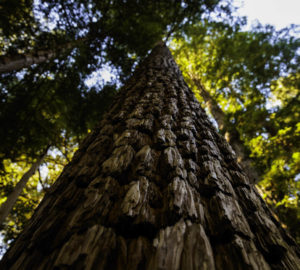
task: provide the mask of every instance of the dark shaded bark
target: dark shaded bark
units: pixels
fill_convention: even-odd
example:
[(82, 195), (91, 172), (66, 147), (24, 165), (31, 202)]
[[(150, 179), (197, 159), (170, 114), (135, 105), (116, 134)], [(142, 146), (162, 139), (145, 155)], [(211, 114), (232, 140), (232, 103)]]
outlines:
[(225, 133), (225, 137), (226, 139), (232, 147), (235, 152), (238, 161), (242, 166), (244, 171), (253, 183), (257, 183), (260, 178), (260, 174), (257, 169), (253, 167), (251, 161), (246, 153), (246, 150), (243, 143), (240, 139), (238, 131), (232, 126), (229, 132), (227, 127), (229, 123), (227, 123), (225, 114), (210, 94), (205, 88), (201, 82), (199, 78), (192, 78), (193, 82), (199, 91), (204, 100), (206, 105), (211, 113), (218, 124), (219, 129)]
[(192, 93), (185, 83), (179, 70), (166, 46), (158, 45), (120, 92), (115, 103), (97, 129), (86, 138), (70, 163), (45, 197), (24, 231), (7, 253), (1, 264), (1, 269), (170, 269), (299, 269), (299, 251), (295, 243), (273, 217), (266, 205), (239, 166), (229, 145), (215, 130)]

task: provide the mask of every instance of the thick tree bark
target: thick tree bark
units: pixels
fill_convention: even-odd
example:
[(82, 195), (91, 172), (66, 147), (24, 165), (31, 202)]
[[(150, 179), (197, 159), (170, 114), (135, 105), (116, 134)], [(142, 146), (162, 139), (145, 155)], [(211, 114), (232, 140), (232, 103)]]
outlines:
[(16, 185), (13, 190), (8, 196), (6, 201), (1, 205), (0, 210), (0, 226), (1, 226), (11, 211), (19, 196), (25, 187), (30, 178), (33, 176), (43, 161), (47, 153), (48, 147), (47, 150), (34, 162), (29, 170), (24, 174), (20, 180)]
[(237, 130), (233, 131), (228, 131), (226, 121), (226, 117), (224, 113), (217, 103), (206, 89), (198, 78), (192, 78), (193, 82), (199, 91), (204, 100), (206, 105), (211, 113), (218, 124), (219, 129), (225, 133), (225, 138), (229, 143), (232, 147), (237, 157), (237, 161), (242, 165), (244, 171), (253, 183), (257, 183), (260, 178), (260, 173), (255, 169), (251, 163), (251, 161), (246, 153), (246, 151), (243, 142), (240, 140), (239, 135)]
[(256, 190), (249, 181), (236, 161), (229, 145), (215, 130), (192, 93), (185, 83), (179, 70), (166, 46), (158, 45), (121, 91), (115, 103), (97, 129), (87, 137), (70, 163), (45, 197), (24, 231), (4, 257), (0, 269), (168, 269), (172, 270), (183, 269), (299, 269), (299, 251), (295, 243), (275, 220)]

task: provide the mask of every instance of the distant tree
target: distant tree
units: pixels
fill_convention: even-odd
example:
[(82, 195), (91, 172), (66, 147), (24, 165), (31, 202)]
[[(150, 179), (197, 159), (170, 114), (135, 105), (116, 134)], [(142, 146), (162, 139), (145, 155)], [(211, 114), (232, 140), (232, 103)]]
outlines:
[(48, 150), (48, 147), (44, 152), (33, 164), (30, 168), (22, 177), (18, 182), (12, 191), (7, 197), (6, 201), (1, 205), (0, 210), (0, 227), (9, 214), (17, 200), (22, 191), (25, 187), (29, 180), (35, 173), (38, 170), (46, 155)]

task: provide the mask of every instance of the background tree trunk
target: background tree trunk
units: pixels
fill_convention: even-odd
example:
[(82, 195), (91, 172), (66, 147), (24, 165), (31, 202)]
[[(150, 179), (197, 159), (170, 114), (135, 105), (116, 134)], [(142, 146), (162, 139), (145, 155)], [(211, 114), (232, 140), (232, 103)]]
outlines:
[(48, 149), (48, 146), (47, 148), (44, 152), (32, 165), (28, 171), (24, 174), (20, 180), (16, 185), (13, 190), (8, 196), (6, 201), (1, 205), (0, 210), (0, 227), (11, 211), (18, 198), (25, 187), (30, 178), (33, 176), (43, 161), (47, 153)]
[(45, 197), (24, 231), (4, 257), (0, 269), (173, 269), (299, 269), (299, 251), (295, 243), (275, 220), (256, 190), (249, 181), (234, 158), (233, 152), (225, 140), (216, 132), (191, 91), (186, 85), (178, 68), (166, 46), (158, 45), (138, 69), (119, 94), (113, 106), (99, 126), (86, 138), (70, 163)]
[(45, 62), (55, 57), (57, 57), (68, 50), (75, 47), (79, 45), (87, 40), (87, 38), (80, 38), (75, 41), (62, 44), (56, 46), (55, 49), (41, 50), (36, 51), (22, 54), (10, 55), (6, 55), (0, 56), (0, 74), (3, 73), (17, 71), (30, 66), (34, 64), (40, 64)]
[(22, 54), (20, 54), (13, 56), (4, 56), (0, 57), (0, 73), (4, 73), (9, 72), (21, 70), (22, 68), (29, 67), (34, 64), (39, 64), (45, 62), (50, 59), (56, 56), (57, 55), (55, 51), (54, 51), (48, 50), (50, 51), (39, 51), (35, 53), (31, 53), (20, 55)]
[(229, 123), (227, 123), (225, 114), (214, 99), (206, 89), (198, 78), (192, 78), (193, 82), (199, 91), (204, 100), (206, 105), (216, 121), (218, 125), (219, 129), (225, 133), (225, 138), (229, 143), (232, 147), (237, 157), (237, 161), (242, 165), (244, 171), (253, 183), (257, 183), (260, 178), (260, 173), (252, 166), (251, 161), (248, 157), (243, 143), (240, 139), (238, 131), (232, 126), (231, 131), (228, 131), (228, 128), (226, 128)]

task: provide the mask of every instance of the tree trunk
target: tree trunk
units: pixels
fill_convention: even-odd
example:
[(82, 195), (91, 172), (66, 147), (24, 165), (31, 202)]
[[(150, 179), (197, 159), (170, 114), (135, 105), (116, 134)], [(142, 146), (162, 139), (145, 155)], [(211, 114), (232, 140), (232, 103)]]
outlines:
[(205, 102), (205, 104), (216, 121), (220, 130), (224, 130), (224, 129), (226, 125), (226, 117), (224, 113), (217, 103), (212, 97), (208, 91), (205, 88), (201, 82), (200, 79), (193, 77), (192, 76), (192, 81), (195, 85), (196, 86)]
[(6, 201), (1, 205), (0, 210), (0, 226), (1, 226), (11, 211), (19, 196), (25, 187), (30, 178), (33, 176), (43, 161), (47, 153), (48, 147), (47, 150), (38, 158), (36, 162), (32, 164), (31, 168), (24, 174), (13, 190), (8, 196)]
[(81, 42), (85, 42), (88, 38), (80, 38), (74, 41), (66, 43), (62, 45), (58, 45), (55, 49), (44, 50), (40, 50), (35, 52), (22, 54), (12, 55), (6, 55), (0, 56), (0, 74), (8, 72), (17, 71), (30, 66), (34, 64), (40, 64), (45, 62), (53, 58), (58, 56), (67, 50), (79, 45)]
[(87, 137), (61, 175), (49, 191), (22, 233), (4, 257), (0, 269), (150, 269), (235, 269), (300, 269), (299, 251), (295, 243), (274, 218), (254, 187), (252, 186), (236, 161), (229, 145), (215, 130), (185, 82), (166, 45), (158, 45), (137, 70), (121, 91), (113, 106), (97, 128)]
[(57, 55), (54, 51), (48, 50), (50, 51), (39, 51), (35, 53), (20, 54), (13, 56), (4, 56), (0, 57), (0, 73), (4, 73), (9, 72), (21, 70), (22, 68), (29, 67), (34, 64), (39, 64), (45, 62), (50, 59), (56, 56)]
[(225, 133), (225, 138), (229, 143), (232, 147), (235, 152), (238, 161), (242, 166), (244, 171), (253, 183), (257, 183), (260, 178), (260, 173), (252, 166), (251, 161), (246, 153), (246, 151), (243, 142), (240, 140), (238, 131), (233, 127), (230, 131), (226, 128), (228, 124), (226, 120), (226, 117), (224, 113), (217, 103), (206, 89), (198, 78), (192, 78), (193, 82), (199, 91), (204, 100), (206, 105), (211, 113), (218, 124), (219, 129)]

